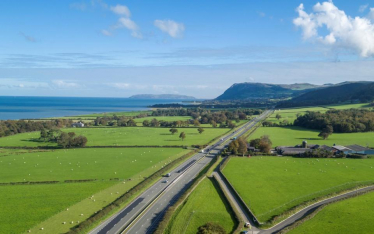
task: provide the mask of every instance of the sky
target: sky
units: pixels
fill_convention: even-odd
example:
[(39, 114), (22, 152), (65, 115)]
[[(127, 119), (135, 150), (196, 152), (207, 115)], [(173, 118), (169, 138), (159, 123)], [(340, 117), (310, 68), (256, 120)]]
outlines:
[(315, 84), (336, 83), (347, 81), (374, 81), (374, 2), (370, 0), (340, 0), (328, 1), (302, 0), (232, 0), (228, 1), (214, 0), (159, 0), (48, 0), (1, 0), (0, 8), (0, 95), (8, 96), (128, 97), (135, 94), (175, 94), (190, 95), (200, 98), (215, 98), (235, 83), (254, 82), (285, 84), (306, 82)]

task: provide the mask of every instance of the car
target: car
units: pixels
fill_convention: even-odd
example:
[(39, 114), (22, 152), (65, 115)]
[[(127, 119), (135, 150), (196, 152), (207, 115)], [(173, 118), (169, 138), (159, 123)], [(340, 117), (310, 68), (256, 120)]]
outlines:
[(167, 173), (166, 176), (166, 177), (170, 177), (171, 175), (171, 173)]
[(168, 180), (164, 180), (164, 181), (161, 182), (163, 183), (168, 183)]
[(241, 234), (249, 234), (249, 232), (247, 231), (242, 231)]

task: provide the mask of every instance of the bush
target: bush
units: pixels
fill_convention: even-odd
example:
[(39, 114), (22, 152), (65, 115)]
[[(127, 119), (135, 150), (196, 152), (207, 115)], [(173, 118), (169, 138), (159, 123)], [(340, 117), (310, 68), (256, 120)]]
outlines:
[(226, 234), (226, 232), (222, 226), (218, 224), (210, 222), (209, 222), (205, 224), (204, 225), (199, 227), (198, 230), (197, 234)]

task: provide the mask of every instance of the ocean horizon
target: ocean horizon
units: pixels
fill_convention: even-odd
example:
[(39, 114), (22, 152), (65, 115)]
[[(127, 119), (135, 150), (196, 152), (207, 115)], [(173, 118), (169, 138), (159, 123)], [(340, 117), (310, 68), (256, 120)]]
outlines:
[(32, 119), (73, 116), (97, 113), (114, 112), (124, 112), (148, 110), (148, 106), (156, 104), (181, 103), (186, 100), (176, 99), (137, 99), (123, 98), (101, 97), (48, 97), (26, 96), (0, 96), (0, 120)]

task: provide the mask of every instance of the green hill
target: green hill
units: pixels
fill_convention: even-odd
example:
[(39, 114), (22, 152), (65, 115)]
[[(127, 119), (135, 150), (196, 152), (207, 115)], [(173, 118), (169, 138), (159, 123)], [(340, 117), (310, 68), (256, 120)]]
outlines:
[(369, 102), (374, 100), (374, 82), (344, 82), (336, 85), (309, 91), (305, 93), (293, 98), (290, 100), (279, 103), (277, 107), (292, 107), (301, 106), (324, 105), (345, 102)]
[(293, 97), (301, 94), (311, 89), (319, 88), (320, 86), (310, 84), (306, 83), (298, 84), (276, 84), (254, 83), (238, 83), (234, 84), (221, 95), (215, 99), (220, 101), (231, 100), (250, 100), (273, 99), (285, 99)]

